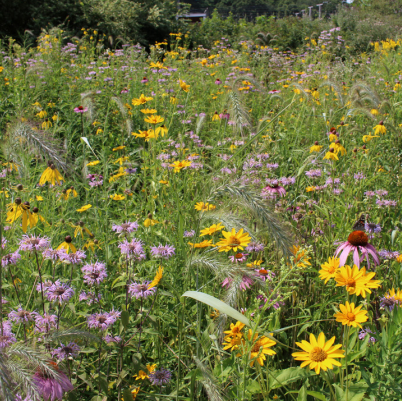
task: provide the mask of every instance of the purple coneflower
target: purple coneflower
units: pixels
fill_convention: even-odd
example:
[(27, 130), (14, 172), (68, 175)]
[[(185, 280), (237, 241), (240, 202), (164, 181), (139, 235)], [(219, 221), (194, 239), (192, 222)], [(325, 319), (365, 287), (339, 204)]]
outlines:
[(125, 221), (127, 222), (123, 223), (120, 225), (113, 224), (112, 229), (114, 231), (118, 233), (130, 233), (136, 231), (138, 228), (138, 223), (136, 222)]
[(262, 189), (261, 196), (271, 198), (276, 197), (277, 194), (282, 197), (286, 195), (286, 191), (283, 187), (278, 185), (278, 180), (273, 180), (276, 181)]
[(88, 316), (87, 319), (87, 323), (89, 328), (98, 328), (104, 331), (116, 322), (117, 318), (120, 314), (120, 312), (117, 312), (113, 311), (114, 313), (110, 312), (110, 313), (106, 312), (102, 313), (96, 313)]
[(215, 80), (215, 84), (218, 85), (220, 85), (222, 82), (219, 78)]
[(17, 311), (12, 310), (8, 315), (9, 320), (15, 322), (16, 324), (25, 323), (32, 321), (34, 321), (36, 317), (39, 314), (36, 312), (30, 312), (25, 310), (20, 307), (19, 307)]
[[(341, 253), (340, 258), (340, 267), (344, 266), (348, 257), (349, 253), (353, 251), (353, 260), (354, 264), (360, 268), (360, 262), (366, 257), (368, 269), (370, 267), (370, 263), (369, 256), (371, 255), (374, 261), (374, 265), (379, 265), (380, 261), (376, 249), (372, 245), (368, 243), (368, 237), (366, 233), (362, 231), (354, 231), (348, 236), (348, 240), (340, 245), (335, 252), (335, 258)], [(359, 250), (363, 254), (359, 258)]]
[(58, 360), (64, 360), (69, 358), (73, 358), (79, 355), (80, 347), (74, 342), (70, 342), (69, 344), (65, 346), (65, 345), (61, 343), (59, 347), (52, 351), (52, 357), (57, 357)]
[(34, 376), (32, 380), (39, 394), (43, 397), (45, 401), (54, 401), (62, 399), (64, 393), (74, 389), (74, 387), (66, 375), (57, 368), (56, 364), (52, 363), (58, 370), (57, 377), (52, 377), (45, 372), (41, 371), (37, 371)]
[(241, 263), (246, 261), (247, 257), (249, 254), (239, 252), (239, 253), (234, 254), (236, 255), (229, 256), (229, 260), (230, 259), (232, 263)]
[(146, 256), (143, 248), (143, 244), (141, 240), (137, 240), (136, 238), (133, 238), (129, 243), (126, 239), (122, 242), (119, 245), (122, 254), (126, 254), (129, 258), (133, 258), (139, 260), (145, 259)]
[(107, 274), (105, 264), (100, 262), (96, 262), (93, 264), (88, 264), (84, 265), (81, 269), (84, 274), (84, 282), (87, 284), (92, 285), (96, 284), (99, 285), (106, 277), (107, 279)]
[(149, 375), (149, 379), (152, 385), (162, 386), (163, 385), (168, 383), (171, 379), (171, 372), (165, 368), (161, 368), (163, 369), (152, 371)]
[(46, 292), (48, 300), (51, 301), (56, 301), (60, 303), (61, 304), (65, 302), (68, 302), (70, 299), (74, 294), (74, 289), (64, 283), (62, 283), (58, 279), (54, 284), (49, 287)]
[(151, 248), (151, 252), (153, 256), (165, 259), (168, 259), (174, 255), (175, 255), (175, 247), (167, 244), (163, 246), (163, 245), (160, 244), (159, 246), (152, 246)]
[(74, 107), (74, 112), (79, 113), (83, 113), (89, 110), (87, 109), (89, 108), (79, 105), (81, 106), (79, 106), (75, 108)]
[(85, 292), (81, 292), (80, 296), (79, 294), (79, 301), (86, 301), (87, 305), (90, 305), (94, 303), (98, 303), (101, 300), (102, 296), (99, 292), (96, 296), (95, 292), (93, 292), (89, 291), (88, 293)]
[(156, 292), (156, 287), (152, 287), (148, 290), (148, 285), (152, 282), (150, 281), (144, 281), (142, 284), (134, 282), (129, 285), (128, 290), (129, 294), (137, 299), (142, 298), (146, 298), (152, 295)]
[[(243, 275), (242, 280), (239, 285), (239, 286), (244, 292), (247, 288), (248, 290), (253, 283), (254, 285), (254, 282), (250, 277), (244, 276)], [(226, 277), (222, 283), (222, 287), (226, 287), (228, 289), (230, 288), (233, 282), (233, 278), (229, 277)]]
[(10, 253), (2, 257), (2, 261), (1, 262), (3, 267), (5, 267), (9, 265), (15, 265), (21, 257), (17, 250), (16, 252), (12, 253)]
[(269, 270), (263, 268), (261, 269), (255, 269), (257, 277), (264, 281), (269, 280), (267, 281), (272, 281), (272, 277), (276, 276), (275, 275), (275, 273), (274, 273)]
[(49, 247), (50, 247), (50, 239), (47, 237), (43, 237), (32, 235), (34, 236), (23, 235), (23, 236), (20, 242), (20, 246), (19, 249), (25, 251), (41, 251)]
[(144, 84), (148, 82), (148, 79), (145, 77), (143, 77), (143, 78), (140, 82)]
[(57, 317), (58, 316), (45, 313), (43, 317), (39, 314), (38, 313), (35, 317), (35, 327), (34, 331), (40, 333), (47, 333), (49, 332), (51, 328), (55, 328), (56, 326), (57, 321)]

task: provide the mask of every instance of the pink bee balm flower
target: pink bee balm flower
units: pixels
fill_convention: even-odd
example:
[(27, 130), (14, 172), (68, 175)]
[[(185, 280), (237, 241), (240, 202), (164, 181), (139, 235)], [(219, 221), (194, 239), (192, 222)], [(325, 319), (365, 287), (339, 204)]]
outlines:
[[(341, 267), (345, 265), (350, 252), (353, 252), (353, 261), (356, 266), (360, 268), (360, 262), (366, 258), (368, 268), (370, 267), (370, 263), (369, 256), (371, 255), (373, 259), (375, 265), (379, 265), (380, 261), (376, 249), (372, 245), (368, 243), (368, 238), (367, 234), (363, 231), (354, 231), (348, 236), (348, 240), (342, 244), (336, 249), (335, 254), (336, 258), (341, 252), (340, 258), (340, 262), (339, 266)], [(359, 251), (363, 254), (359, 257)]]
[(79, 105), (81, 106), (79, 106), (75, 108), (74, 107), (74, 112), (79, 113), (83, 113), (89, 110), (87, 109), (89, 108)]

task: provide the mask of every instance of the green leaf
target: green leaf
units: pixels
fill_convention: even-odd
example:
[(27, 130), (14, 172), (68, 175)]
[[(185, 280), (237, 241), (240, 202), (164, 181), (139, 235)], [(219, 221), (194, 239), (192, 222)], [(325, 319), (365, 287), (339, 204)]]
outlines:
[(276, 389), (288, 384), (292, 383), (298, 380), (304, 379), (317, 374), (313, 371), (309, 370), (298, 367), (292, 367), (278, 371), (274, 371), (271, 376), (270, 374), (269, 381), (269, 388)]
[(210, 295), (201, 292), (195, 291), (187, 291), (181, 296), (189, 297), (208, 305), (214, 308), (219, 310), (220, 312), (229, 316), (236, 320), (241, 322), (250, 327), (249, 319), (243, 315), (239, 312), (225, 303)]
[(258, 382), (254, 380), (250, 381), (248, 381), (247, 388), (248, 391), (252, 394), (261, 394), (262, 392), (261, 388)]
[(133, 400), (133, 396), (130, 389), (125, 389), (123, 392), (123, 397), (124, 401), (131, 401)]
[(298, 396), (297, 401), (307, 401), (307, 391), (305, 383), (300, 390), (298, 394)]
[(125, 329), (126, 327), (127, 329), (127, 327), (129, 323), (129, 321), (130, 315), (128, 311), (122, 311), (121, 314), (121, 321)]
[(314, 391), (307, 391), (307, 393), (308, 395), (313, 397), (321, 401), (326, 401), (326, 397), (322, 394), (318, 392)]

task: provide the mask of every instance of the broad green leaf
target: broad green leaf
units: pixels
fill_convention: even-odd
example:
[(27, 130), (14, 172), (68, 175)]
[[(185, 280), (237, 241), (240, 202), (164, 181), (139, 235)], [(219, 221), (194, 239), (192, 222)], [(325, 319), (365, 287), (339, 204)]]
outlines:
[(127, 327), (129, 323), (129, 319), (130, 315), (128, 311), (122, 311), (121, 314), (121, 321), (125, 329), (126, 327), (127, 329)]
[(269, 387), (272, 389), (276, 389), (288, 384), (317, 374), (313, 371), (309, 370), (298, 367), (292, 367), (282, 370), (278, 371), (274, 371), (269, 377)]
[(307, 401), (307, 390), (305, 385), (303, 385), (298, 394), (298, 396), (297, 401)]
[(201, 292), (195, 291), (187, 291), (181, 296), (189, 297), (208, 305), (214, 308), (219, 310), (220, 312), (229, 316), (236, 320), (241, 322), (250, 327), (249, 319), (243, 315), (239, 312), (225, 303), (210, 295)]

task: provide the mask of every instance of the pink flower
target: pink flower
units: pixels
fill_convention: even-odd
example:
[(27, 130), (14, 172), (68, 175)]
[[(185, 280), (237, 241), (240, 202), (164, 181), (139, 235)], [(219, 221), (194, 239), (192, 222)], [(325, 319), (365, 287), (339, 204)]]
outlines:
[[(335, 254), (336, 258), (341, 252), (340, 259), (340, 267), (345, 266), (349, 253), (353, 251), (353, 260), (354, 264), (360, 268), (360, 263), (365, 257), (367, 261), (368, 269), (370, 267), (370, 263), (369, 256), (371, 255), (374, 261), (374, 265), (379, 265), (380, 261), (376, 249), (372, 245), (368, 243), (368, 237), (366, 233), (362, 231), (353, 231), (348, 237), (347, 241), (343, 243), (336, 249)], [(360, 258), (359, 254), (359, 250), (362, 254)]]
[(279, 184), (275, 184), (271, 186), (270, 185), (262, 189), (261, 196), (271, 198), (275, 198), (278, 193), (281, 197), (282, 197), (286, 195), (286, 191), (283, 187), (278, 185)]
[(75, 108), (74, 107), (74, 112), (79, 113), (83, 113), (89, 110), (87, 109), (89, 108), (79, 105), (81, 106), (79, 106)]
[(223, 82), (219, 79), (220, 78), (216, 79), (215, 84), (218, 85), (219, 85)]

